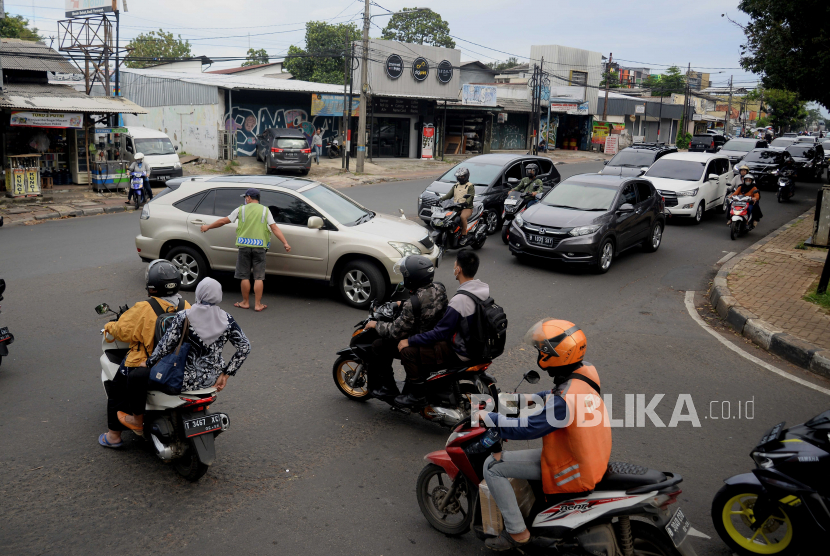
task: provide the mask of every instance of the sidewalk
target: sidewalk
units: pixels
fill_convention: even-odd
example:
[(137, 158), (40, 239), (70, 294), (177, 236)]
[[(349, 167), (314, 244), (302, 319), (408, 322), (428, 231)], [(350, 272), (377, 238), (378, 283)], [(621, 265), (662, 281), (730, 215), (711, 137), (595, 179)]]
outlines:
[[(102, 195), (90, 190), (87, 186), (60, 186), (53, 191), (49, 191), (42, 197), (30, 199), (17, 199), (3, 198), (0, 207), (0, 216), (4, 217), (4, 226), (18, 225), (22, 224), (29, 225), (36, 224), (48, 220), (122, 212), (135, 210), (133, 205), (125, 205), (126, 195), (115, 193), (109, 193)], [(154, 187), (154, 192), (158, 193), (162, 190)]]
[(723, 267), (716, 278), (710, 297), (719, 314), (741, 333), (752, 341), (792, 362), (830, 377), (830, 313), (818, 305), (803, 299), (805, 295), (815, 289), (827, 252), (821, 248), (796, 249), (811, 235), (814, 209), (806, 213), (755, 244)]

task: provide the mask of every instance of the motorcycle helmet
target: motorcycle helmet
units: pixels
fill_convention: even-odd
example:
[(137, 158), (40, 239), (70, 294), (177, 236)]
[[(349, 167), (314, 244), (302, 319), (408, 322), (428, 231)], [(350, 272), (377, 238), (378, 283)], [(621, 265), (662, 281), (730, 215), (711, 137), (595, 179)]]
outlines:
[(399, 260), (393, 267), (393, 272), (402, 275), (404, 287), (409, 291), (413, 292), (422, 287), (431, 284), (434, 278), (434, 265), (425, 257), (421, 255), (409, 255)]
[(552, 376), (571, 369), (573, 365), (582, 362), (586, 351), (587, 339), (584, 333), (575, 325), (568, 321), (553, 319), (544, 319), (532, 326), (525, 335), (524, 342), (538, 351), (537, 365), (548, 372)]
[(134, 155), (134, 160), (137, 162), (141, 162), (144, 158), (144, 154), (140, 152), (139, 152)]
[(146, 288), (150, 296), (168, 297), (177, 293), (181, 284), (181, 273), (172, 263), (164, 259), (156, 259), (149, 264), (145, 275)]
[(454, 174), (460, 184), (465, 184), (468, 182), (470, 175), (469, 169), (465, 167), (461, 167)]
[(532, 163), (526, 166), (526, 174), (530, 179), (534, 179), (537, 177), (539, 168), (536, 164)]
[(748, 173), (744, 176), (743, 177), (743, 184), (746, 185), (752, 185), (753, 182), (754, 184), (754, 177), (753, 175)]
[(740, 172), (741, 171), (746, 170), (748, 174), (749, 170), (749, 167), (745, 164), (738, 168), (739, 174)]

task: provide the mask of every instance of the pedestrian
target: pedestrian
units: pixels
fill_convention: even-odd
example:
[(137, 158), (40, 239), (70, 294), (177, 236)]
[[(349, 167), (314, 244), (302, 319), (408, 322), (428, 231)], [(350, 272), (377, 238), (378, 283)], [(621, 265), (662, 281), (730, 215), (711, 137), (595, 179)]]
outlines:
[(322, 129), (318, 128), (312, 138), (312, 147), (315, 153), (316, 160), (318, 165), (322, 152), (323, 141), (322, 140)]
[(246, 309), (250, 308), (249, 297), (252, 279), (254, 281), (255, 303), (254, 311), (260, 312), (268, 307), (261, 303), (265, 275), (266, 255), (271, 243), (271, 232), (282, 243), (286, 253), (290, 252), (291, 248), (276, 223), (271, 212), (267, 207), (260, 204), (260, 190), (250, 187), (244, 194), (245, 204), (236, 209), (227, 217), (221, 218), (209, 225), (202, 225), (200, 229), (203, 233), (238, 220), (236, 246), (238, 250), (235, 277), (241, 280), (242, 301), (234, 304), (237, 308)]

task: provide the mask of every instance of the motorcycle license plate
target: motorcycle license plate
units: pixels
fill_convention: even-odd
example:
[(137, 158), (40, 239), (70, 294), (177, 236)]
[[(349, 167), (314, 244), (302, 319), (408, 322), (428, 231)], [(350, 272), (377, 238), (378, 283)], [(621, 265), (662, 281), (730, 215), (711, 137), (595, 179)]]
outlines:
[(692, 526), (683, 513), (681, 509), (678, 508), (671, 520), (664, 528), (671, 539), (675, 547), (679, 547), (685, 539)]
[(554, 243), (554, 238), (552, 237), (542, 236), (530, 234), (528, 236), (531, 243), (538, 245), (547, 246), (552, 246)]
[(187, 438), (222, 429), (222, 414), (210, 414), (194, 419), (188, 419), (183, 421), (184, 425), (185, 435)]
[(508, 199), (504, 201), (505, 206), (506, 205), (514, 205), (518, 204), (518, 200), (516, 199)]

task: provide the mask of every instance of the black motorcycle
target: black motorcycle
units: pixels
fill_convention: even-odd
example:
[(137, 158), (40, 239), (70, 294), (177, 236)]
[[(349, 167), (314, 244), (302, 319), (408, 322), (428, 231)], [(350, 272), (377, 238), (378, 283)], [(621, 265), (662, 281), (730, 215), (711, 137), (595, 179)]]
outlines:
[[(14, 342), (14, 336), (9, 331), (8, 327), (0, 327), (0, 364), (2, 364), (2, 358), (9, 355), (8, 346)], [(6, 286), (4, 279), (0, 279), (0, 301), (3, 301), (3, 296)]]
[[(495, 384), (496, 380), (486, 372), (491, 363), (454, 368), (433, 372), (426, 379), (428, 405), (416, 411), (426, 419), (450, 427), (470, 418), (472, 395), (485, 395), (497, 398), (499, 391)], [(371, 319), (380, 322), (392, 322), (399, 314), (400, 308), (395, 300), (382, 304), (372, 301), (371, 312), (367, 318), (356, 324), (349, 347), (337, 351), (338, 358), (333, 365), (333, 379), (339, 390), (350, 400), (366, 401), (372, 398), (367, 363), (372, 360), (372, 343), (380, 337), (376, 330), (364, 328)], [(394, 410), (409, 415), (413, 410), (395, 403), (394, 396), (379, 398)], [(402, 394), (407, 393), (409, 383), (405, 383)]]
[[(462, 239), (461, 220), (460, 215), (461, 211), (468, 207), (451, 199), (447, 199), (438, 206), (433, 206), (431, 210), (431, 218), (429, 222), (430, 232), (430, 238), (439, 248), (439, 255), (436, 263), (436, 267), (440, 262), (446, 249), (458, 249), (464, 247), (461, 243)], [(481, 219), (484, 211), (482, 203), (474, 203), (472, 213), (467, 221), (467, 245), (477, 250), (483, 246), (487, 238), (487, 224)], [(471, 196), (467, 194), (463, 197), (467, 199)]]
[(779, 203), (786, 201), (793, 197), (795, 192), (795, 172), (792, 171), (785, 170), (779, 173), (777, 199)]
[(711, 514), (715, 529), (724, 542), (740, 556), (765, 554), (769, 555), (814, 554), (825, 553), (830, 542), (830, 441), (830, 409), (801, 425), (786, 430), (783, 421), (769, 430), (750, 454), (757, 467), (750, 472), (728, 478), (713, 500)]
[(328, 156), (330, 159), (334, 159), (340, 157), (342, 153), (340, 145), (338, 139), (328, 139), (326, 144)]
[(533, 194), (516, 191), (511, 191), (504, 202), (503, 221), (501, 236), (504, 243), (508, 244), (508, 233), (512, 220), (526, 208), (530, 202), (536, 198)]

